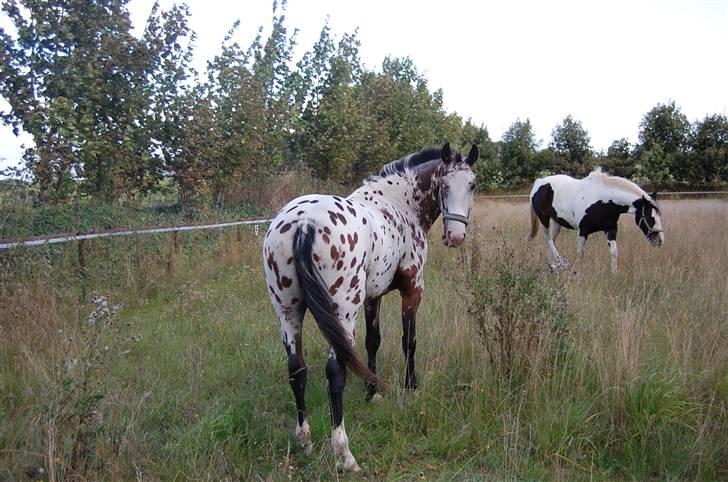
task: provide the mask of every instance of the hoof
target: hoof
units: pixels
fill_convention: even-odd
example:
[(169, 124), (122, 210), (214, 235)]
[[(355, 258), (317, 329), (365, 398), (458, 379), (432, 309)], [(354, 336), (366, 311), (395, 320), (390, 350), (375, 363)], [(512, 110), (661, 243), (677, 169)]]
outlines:
[(383, 400), (383, 396), (379, 393), (375, 393), (371, 398), (370, 401), (372, 404), (377, 404), (381, 402)]
[(360, 466), (356, 463), (356, 461), (347, 462), (341, 461), (342, 462), (337, 462), (336, 466), (337, 470), (342, 471), (346, 471), (356, 473), (356, 472), (360, 472), (361, 470)]

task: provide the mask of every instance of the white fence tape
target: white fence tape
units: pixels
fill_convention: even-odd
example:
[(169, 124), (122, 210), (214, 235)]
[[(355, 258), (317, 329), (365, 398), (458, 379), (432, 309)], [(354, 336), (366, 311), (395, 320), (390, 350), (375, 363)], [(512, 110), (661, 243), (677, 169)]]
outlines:
[(256, 236), (258, 235), (258, 225), (268, 223), (273, 220), (266, 218), (264, 219), (254, 219), (194, 225), (164, 226), (141, 228), (120, 229), (111, 231), (73, 234), (63, 234), (47, 236), (41, 236), (15, 241), (4, 241), (0, 240), (0, 249), (7, 249), (19, 246), (31, 246), (89, 239), (132, 235), (186, 231), (220, 228), (243, 225), (254, 225)]

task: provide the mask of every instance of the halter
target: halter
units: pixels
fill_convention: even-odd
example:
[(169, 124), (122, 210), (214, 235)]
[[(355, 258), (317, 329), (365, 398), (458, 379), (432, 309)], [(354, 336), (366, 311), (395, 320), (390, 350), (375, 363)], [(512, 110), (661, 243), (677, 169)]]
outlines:
[(643, 224), (643, 222), (647, 232), (645, 236), (649, 236), (655, 233), (659, 233), (664, 231), (661, 229), (655, 229), (649, 226), (648, 222), (646, 220), (645, 211), (645, 207), (643, 204), (641, 215), (638, 222), (638, 226), (641, 228)]
[(442, 186), (438, 190), (438, 197), (439, 207), (443, 217), (443, 222), (448, 220), (462, 222), (466, 227), (469, 223), (469, 212), (467, 217), (465, 216), (448, 212), (445, 207), (442, 198)]

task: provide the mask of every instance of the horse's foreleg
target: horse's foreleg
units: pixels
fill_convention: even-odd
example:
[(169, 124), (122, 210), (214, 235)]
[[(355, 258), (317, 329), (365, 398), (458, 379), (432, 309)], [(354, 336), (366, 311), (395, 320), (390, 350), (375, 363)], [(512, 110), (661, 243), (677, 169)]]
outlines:
[(577, 250), (579, 258), (583, 258), (585, 253), (585, 245), (587, 238), (579, 233), (578, 238)]
[(326, 375), (328, 382), (328, 387), (330, 402), (332, 426), (331, 442), (335, 453), (337, 468), (342, 468), (348, 470), (359, 471), (360, 469), (348, 446), (348, 437), (344, 428), (343, 415), (343, 394), (346, 382), (346, 366), (337, 359), (332, 349), (326, 366)]
[[(365, 301), (365, 310), (366, 332), (365, 342), (368, 358), (368, 367), (372, 372), (376, 373), (376, 357), (381, 341), (379, 321), (379, 316), (381, 301), (381, 297), (370, 299)], [(377, 386), (367, 383), (367, 399), (376, 401), (382, 397), (377, 392)]]
[(410, 287), (409, 289), (402, 291), (402, 321), (403, 325), (402, 348), (405, 358), (406, 363), (405, 384), (405, 389), (417, 389), (417, 382), (415, 368), (416, 334), (416, 315), (421, 299), (421, 288), (415, 287)]
[(610, 252), (611, 262), (611, 271), (616, 274), (617, 271), (617, 266), (618, 252), (616, 239), (617, 235), (617, 226), (616, 226), (606, 232)]

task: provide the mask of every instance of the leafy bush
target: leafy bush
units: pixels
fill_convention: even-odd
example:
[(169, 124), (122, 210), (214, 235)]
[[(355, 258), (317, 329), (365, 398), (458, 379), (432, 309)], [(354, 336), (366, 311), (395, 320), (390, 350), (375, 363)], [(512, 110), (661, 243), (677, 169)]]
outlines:
[[(488, 354), (488, 359), (492, 368), (498, 376), (521, 378), (553, 367), (565, 347), (570, 315), (561, 279), (545, 270), (538, 262), (508, 246), (504, 237), (495, 257), (485, 268), (477, 261), (472, 262), (473, 279), (471, 289), (470, 313), (477, 323), (482, 343)], [(472, 259), (477, 260), (478, 255), (476, 250)]]

